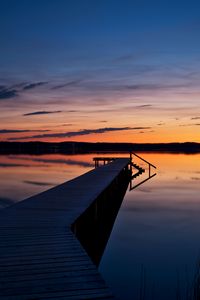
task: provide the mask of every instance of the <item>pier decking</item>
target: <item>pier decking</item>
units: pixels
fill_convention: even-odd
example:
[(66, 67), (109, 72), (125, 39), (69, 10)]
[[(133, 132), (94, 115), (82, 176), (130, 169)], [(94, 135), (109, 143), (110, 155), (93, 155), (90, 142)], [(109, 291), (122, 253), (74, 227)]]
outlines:
[(71, 299), (112, 299), (113, 295), (98, 272), (96, 267), (89, 257), (72, 231), (71, 226), (75, 221), (95, 200), (119, 175), (123, 170), (128, 168), (129, 159), (125, 158), (119, 158), (108, 164), (93, 170), (76, 178), (0, 211), (0, 299), (2, 300)]

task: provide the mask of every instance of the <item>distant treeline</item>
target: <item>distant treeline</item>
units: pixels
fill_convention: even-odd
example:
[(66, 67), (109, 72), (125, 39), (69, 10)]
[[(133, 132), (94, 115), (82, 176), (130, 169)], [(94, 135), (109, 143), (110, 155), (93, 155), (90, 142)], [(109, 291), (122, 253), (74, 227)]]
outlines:
[(59, 143), (39, 142), (0, 142), (0, 154), (37, 154), (60, 153), (72, 154), (85, 153), (110, 152), (128, 152), (132, 151), (139, 152), (164, 152), (187, 153), (200, 153), (200, 143), (194, 143), (190, 142), (182, 143), (144, 143), (140, 144), (136, 143), (98, 143), (76, 142), (63, 142)]

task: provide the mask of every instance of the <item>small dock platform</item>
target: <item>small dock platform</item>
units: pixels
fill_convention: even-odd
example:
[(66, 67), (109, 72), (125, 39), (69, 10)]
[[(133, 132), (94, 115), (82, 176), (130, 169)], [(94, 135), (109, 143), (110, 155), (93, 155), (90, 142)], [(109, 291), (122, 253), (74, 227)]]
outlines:
[(29, 198), (1, 211), (0, 213), (0, 299), (4, 300), (75, 299), (114, 299), (110, 290), (99, 273), (97, 268), (92, 261), (72, 231), (72, 225), (76, 220), (115, 179), (116, 181), (121, 172), (128, 171), (129, 158), (120, 158), (113, 161), (98, 168), (92, 170), (72, 180), (55, 187), (49, 190)]

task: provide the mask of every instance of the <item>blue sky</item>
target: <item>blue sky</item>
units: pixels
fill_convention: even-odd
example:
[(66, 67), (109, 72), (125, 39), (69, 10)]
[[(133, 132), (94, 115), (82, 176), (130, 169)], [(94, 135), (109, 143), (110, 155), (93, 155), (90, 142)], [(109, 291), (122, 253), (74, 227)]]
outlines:
[[(154, 126), (157, 121), (165, 122), (169, 119), (171, 111), (175, 111), (178, 118), (185, 118), (180, 125), (185, 125), (191, 118), (200, 116), (197, 110), (199, 103), (200, 43), (199, 35), (200, 29), (200, 1), (127, 1), (109, 0), (105, 1), (95, 0), (74, 1), (62, 0), (0, 0), (0, 33), (1, 37), (0, 56), (0, 105), (5, 114), (2, 121), (8, 129), (26, 127), (26, 123), (22, 117), (26, 113), (41, 111), (63, 111), (62, 123), (66, 118), (73, 126), (72, 130), (97, 129), (96, 119), (103, 122), (102, 116), (98, 114), (99, 109), (109, 112), (106, 116), (109, 127), (129, 127), (140, 126), (137, 119), (135, 124), (129, 117), (125, 123), (125, 115), (130, 106), (138, 112), (138, 107), (152, 107), (151, 112), (153, 116), (152, 120), (148, 119), (146, 126)], [(124, 119), (111, 118), (110, 109), (121, 110)], [(82, 115), (89, 118), (91, 126), (87, 128), (83, 127)], [(52, 114), (48, 122), (59, 125), (60, 118), (56, 119), (56, 114)], [(5, 121), (6, 115), (14, 118), (11, 123)], [(95, 118), (90, 117), (90, 109), (96, 112)], [(77, 111), (76, 115), (71, 118), (71, 110)], [(40, 122), (32, 119), (32, 125)], [(141, 116), (147, 113), (142, 111)], [(157, 117), (161, 114), (161, 120)]]
[(78, 71), (92, 69), (112, 64), (113, 60), (123, 57), (134, 60), (150, 62), (155, 65), (167, 65), (173, 63), (195, 63), (199, 59), (200, 41), (199, 37), (200, 23), (200, 1), (101, 1), (97, 0), (93, 1), (43, 0), (23, 0), (0, 0), (1, 53), (0, 62), (2, 71), (11, 72), (26, 77), (28, 71), (30, 77), (41, 76), (51, 77), (64, 73), (73, 72), (78, 75)]

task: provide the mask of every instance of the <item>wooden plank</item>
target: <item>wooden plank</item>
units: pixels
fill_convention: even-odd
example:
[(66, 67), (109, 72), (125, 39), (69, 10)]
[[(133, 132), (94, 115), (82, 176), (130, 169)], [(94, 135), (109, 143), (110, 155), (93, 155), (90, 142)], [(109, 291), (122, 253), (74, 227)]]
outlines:
[(96, 275), (98, 273), (94, 265), (90, 264), (88, 265), (83, 265), (71, 266), (68, 268), (65, 267), (67, 266), (56, 266), (58, 267), (53, 266), (49, 266), (49, 268), (41, 269), (43, 268), (37, 269), (26, 270), (22, 270), (3, 272), (5, 273), (1, 275), (0, 274), (1, 278), (5, 278), (14, 277), (18, 278), (18, 276), (24, 276), (24, 278), (29, 275), (47, 274), (50, 273), (60, 273), (64, 272), (72, 274), (76, 273), (80, 271), (84, 271), (87, 272), (92, 270), (96, 271)]
[(72, 253), (70, 256), (66, 253), (63, 253), (59, 254), (53, 254), (48, 255), (44, 254), (45, 255), (34, 256), (30, 258), (30, 256), (21, 256), (23, 257), (18, 256), (6, 258), (0, 258), (0, 266), (7, 265), (16, 265), (20, 264), (20, 265), (29, 263), (30, 261), (34, 263), (44, 262), (52, 262), (56, 260), (58, 261), (61, 260), (68, 260), (73, 261), (73, 260), (77, 261), (82, 260), (88, 260), (88, 256), (86, 254), (84, 255), (76, 254), (72, 255)]
[(2, 281), (0, 284), (0, 293), (6, 293), (10, 289), (23, 289), (35, 287), (45, 287), (50, 285), (54, 285), (56, 286), (60, 284), (68, 285), (73, 286), (73, 284), (79, 284), (83, 283), (84, 284), (88, 282), (94, 282), (92, 283), (99, 282), (97, 283), (101, 286), (105, 286), (104, 285), (101, 278), (97, 273), (95, 274), (94, 272), (89, 275), (87, 274), (82, 274), (78, 276), (66, 276), (66, 273), (62, 272), (63, 273), (53, 273), (54, 276), (45, 276), (47, 277), (41, 276), (38, 277), (34, 276), (29, 276), (27, 280), (27, 278), (19, 278), (22, 280), (14, 281)]
[(14, 257), (29, 256), (31, 260), (31, 257), (41, 255), (50, 255), (51, 253), (55, 254), (64, 253), (68, 255), (69, 256), (74, 254), (78, 255), (77, 254), (81, 255), (84, 253), (81, 248), (71, 248), (67, 250), (66, 247), (60, 247), (56, 249), (49, 248), (47, 249), (40, 248), (36, 249), (29, 249), (29, 251), (27, 255), (27, 251), (23, 251), (23, 249), (19, 249), (19, 251), (15, 251), (14, 247), (10, 252), (3, 250), (6, 252), (1, 252), (0, 255), (3, 259), (4, 256), (5, 258), (7, 257), (16, 256)]
[(87, 299), (94, 299), (92, 300), (99, 299), (113, 299), (113, 297), (111, 293), (108, 289), (84, 289), (86, 288), (79, 290), (60, 291), (54, 292), (49, 292), (37, 294), (31, 294), (31, 293), (24, 295), (17, 294), (13, 296), (14, 295), (5, 296), (1, 296), (1, 300), (37, 300), (41, 299), (45, 300), (50, 299), (67, 299), (78, 299), (76, 300), (82, 299), (86, 300)]
[(46, 248), (45, 251), (41, 252), (42, 251), (34, 252), (28, 252), (22, 253), (20, 252), (16, 253), (12, 253), (6, 254), (8, 253), (3, 253), (2, 256), (0, 256), (1, 261), (7, 261), (9, 262), (11, 260), (17, 261), (18, 259), (22, 260), (21, 259), (29, 260), (38, 259), (38, 258), (43, 260), (46, 256), (46, 258), (51, 257), (66, 256), (70, 258), (77, 257), (77, 256), (81, 257), (86, 255), (85, 252), (79, 250), (75, 251), (74, 250), (66, 252), (66, 249), (58, 249), (52, 253), (51, 249), (47, 250)]
[(71, 260), (57, 261), (56, 260), (50, 263), (42, 263), (44, 262), (38, 263), (32, 263), (20, 265), (1, 265), (1, 272), (0, 277), (4, 277), (4, 273), (12, 272), (25, 271), (27, 270), (29, 272), (32, 270), (44, 270), (50, 268), (54, 268), (65, 267), (67, 271), (67, 269), (73, 269), (74, 267), (81, 266), (87, 268), (91, 266), (91, 262), (89, 260), (79, 261), (69, 261)]
[(22, 275), (18, 274), (17, 279), (16, 276), (11, 276), (4, 278), (1, 279), (1, 284), (5, 283), (8, 284), (12, 284), (13, 282), (28, 281), (38, 280), (42, 279), (57, 278), (63, 277), (67, 280), (69, 279), (82, 277), (86, 278), (89, 276), (93, 276), (93, 278), (96, 276), (100, 277), (97, 274), (96, 269), (92, 268), (94, 269), (80, 270), (77, 272), (78, 271), (73, 271), (71, 270), (67, 272), (66, 270), (61, 271), (57, 272), (56, 271), (52, 272), (44, 273), (46, 272), (34, 274), (26, 274), (26, 278), (22, 273)]
[(38, 282), (35, 285), (35, 282), (30, 282), (33, 283), (28, 286), (24, 287), (10, 287), (6, 289), (1, 288), (0, 293), (0, 297), (3, 296), (17, 294), (19, 293), (21, 296), (30, 293), (30, 289), (33, 295), (35, 294), (44, 293), (48, 291), (50, 292), (69, 291), (75, 291), (85, 289), (91, 289), (104, 288), (104, 283), (102, 280), (98, 281), (95, 278), (94, 282), (93, 280), (85, 282), (68, 282), (67, 280), (63, 280), (59, 279), (60, 280), (52, 279), (54, 280), (49, 280), (49, 284), (47, 283), (43, 285)]

